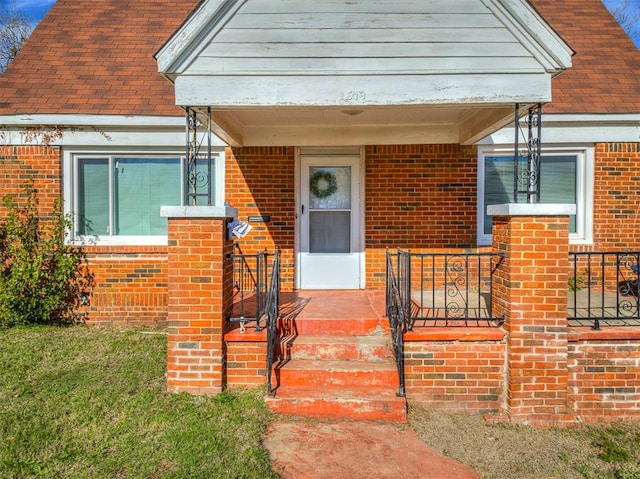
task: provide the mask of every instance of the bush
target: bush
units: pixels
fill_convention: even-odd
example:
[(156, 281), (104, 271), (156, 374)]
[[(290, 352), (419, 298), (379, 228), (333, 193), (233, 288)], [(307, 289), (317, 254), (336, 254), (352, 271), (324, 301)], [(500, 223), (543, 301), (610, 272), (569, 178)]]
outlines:
[(76, 312), (83, 300), (87, 298), (93, 284), (93, 277), (87, 267), (83, 249), (65, 244), (65, 234), (71, 226), (70, 218), (64, 215), (61, 200), (56, 201), (52, 212), (41, 220), (39, 213), (39, 203), (34, 188), (30, 184), (26, 186), (24, 202), (19, 206), (11, 195), (4, 198), (4, 205), (8, 212), (7, 216), (0, 221), (0, 328), (31, 324), (72, 324), (83, 319)]

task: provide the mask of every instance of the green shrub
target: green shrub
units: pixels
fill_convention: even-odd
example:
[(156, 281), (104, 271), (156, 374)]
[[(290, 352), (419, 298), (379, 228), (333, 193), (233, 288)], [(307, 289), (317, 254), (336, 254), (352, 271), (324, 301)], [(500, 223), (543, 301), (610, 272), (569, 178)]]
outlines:
[(42, 219), (39, 215), (39, 203), (34, 188), (30, 184), (25, 187), (25, 197), (19, 206), (11, 195), (4, 198), (4, 205), (8, 213), (0, 222), (0, 328), (31, 324), (73, 324), (82, 318), (76, 312), (82, 301), (87, 298), (93, 284), (93, 277), (88, 270), (83, 249), (65, 244), (65, 234), (71, 226), (70, 218), (64, 215), (61, 201), (56, 201), (52, 212)]

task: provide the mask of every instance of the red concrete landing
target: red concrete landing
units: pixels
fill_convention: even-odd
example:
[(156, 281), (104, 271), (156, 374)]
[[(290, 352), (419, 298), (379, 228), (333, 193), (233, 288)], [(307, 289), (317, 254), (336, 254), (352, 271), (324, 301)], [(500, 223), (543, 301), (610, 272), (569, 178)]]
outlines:
[(384, 318), (385, 312), (385, 292), (373, 290), (298, 290), (294, 292), (281, 294), (281, 306), (282, 314), (286, 317), (288, 312), (295, 310), (297, 318), (306, 319), (330, 319), (338, 317), (344, 319), (359, 319), (364, 318), (375, 319)]
[(428, 479), (480, 479), (480, 475), (467, 466), (440, 455), (424, 444), (411, 429), (391, 424), (353, 422), (347, 421), (330, 422), (281, 420), (272, 425), (264, 442), (273, 461), (273, 469), (284, 479), (334, 479), (338, 478), (359, 479), (413, 478)]

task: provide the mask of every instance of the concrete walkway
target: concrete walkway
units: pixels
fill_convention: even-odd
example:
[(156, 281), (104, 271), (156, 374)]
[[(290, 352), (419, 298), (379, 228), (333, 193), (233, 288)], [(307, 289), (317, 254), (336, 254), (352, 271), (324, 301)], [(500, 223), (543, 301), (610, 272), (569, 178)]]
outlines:
[(480, 475), (467, 466), (440, 455), (423, 443), (411, 429), (403, 425), (369, 422), (302, 420), (282, 418), (272, 424), (264, 441), (273, 461), (273, 469), (285, 479), (480, 479)]

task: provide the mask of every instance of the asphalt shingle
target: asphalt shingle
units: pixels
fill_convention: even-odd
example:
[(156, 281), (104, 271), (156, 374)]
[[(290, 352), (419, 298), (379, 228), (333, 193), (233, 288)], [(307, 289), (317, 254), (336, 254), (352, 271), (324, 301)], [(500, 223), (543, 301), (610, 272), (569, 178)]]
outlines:
[[(181, 110), (174, 106), (173, 86), (158, 73), (154, 55), (198, 4), (198, 0), (57, 0), (0, 81), (0, 114), (94, 114), (117, 115), (182, 115)], [(545, 107), (546, 113), (640, 113), (640, 53), (599, 0), (532, 0), (532, 4), (574, 50), (573, 67), (553, 80), (553, 102)]]

